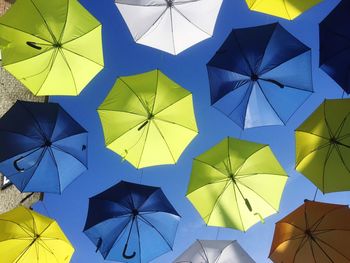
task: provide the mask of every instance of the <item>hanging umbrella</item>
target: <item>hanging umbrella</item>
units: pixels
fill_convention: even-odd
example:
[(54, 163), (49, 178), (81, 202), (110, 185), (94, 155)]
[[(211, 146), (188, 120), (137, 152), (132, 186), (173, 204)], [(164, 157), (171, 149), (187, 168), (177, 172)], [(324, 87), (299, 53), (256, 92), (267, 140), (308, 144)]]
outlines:
[(165, 164), (172, 164), (176, 163), (182, 153), (198, 132), (195, 118), (191, 93), (174, 82), (157, 69), (146, 73), (119, 78), (110, 92), (104, 101), (99, 107), (98, 111), (102, 124), (107, 147), (120, 155), (137, 168)]
[(17, 101), (14, 105), (0, 120), (0, 171), (22, 192), (43, 192), (60, 193), (75, 179), (83, 172), (87, 169), (87, 131), (83, 128), (66, 112), (57, 103), (41, 103)]
[(324, 0), (309, 0), (305, 1), (301, 0), (245, 0), (250, 10), (268, 14), (283, 18), (290, 20), (294, 19), (309, 9), (323, 1)]
[(101, 34), (101, 24), (85, 9), (81, 6), (77, 0), (52, 0), (48, 1), (36, 0), (21, 0), (16, 2), (6, 14), (0, 18), (0, 46), (2, 50), (2, 66), (19, 80), (34, 94), (39, 96), (46, 95), (78, 95), (82, 90), (103, 67), (103, 58)]
[(233, 30), (221, 47), (207, 65), (210, 84), (211, 104), (230, 118), (241, 128), (248, 128), (271, 125), (284, 125), (298, 108), (303, 104), (313, 91), (312, 85), (311, 54), (310, 49), (285, 30), (281, 25), (275, 23), (256, 27)]
[(242, 248), (237, 241), (221, 240), (198, 240), (193, 244), (180, 256), (172, 263), (256, 263)]
[(350, 23), (350, 18), (348, 15), (350, 11), (350, 1), (342, 0), (336, 7), (319, 25), (320, 43), (320, 68), (325, 72), (348, 94), (350, 93), (350, 75), (349, 71), (350, 63), (350, 33), (347, 25)]
[(260, 144), (231, 138), (227, 138), (206, 152), (195, 158), (193, 162), (192, 172), (187, 193), (187, 197), (192, 203), (205, 221), (207, 225), (215, 226), (228, 227), (244, 231), (248, 230), (252, 225), (277, 212), (284, 187), (288, 177), (286, 173), (274, 156), (268, 145)]
[(168, 200), (160, 188), (125, 182), (121, 181), (116, 185), (101, 193), (91, 198), (89, 202), (89, 210), (85, 227), (84, 232), (95, 245), (105, 259), (126, 262), (148, 262), (172, 249), (177, 228), (180, 217)]
[(116, 5), (124, 19), (133, 37), (136, 42), (145, 45), (176, 55), (195, 44), (204, 40), (212, 36), (214, 29), (215, 23), (223, 0), (156, 0), (152, 1), (146, 0), (115, 0)]
[(52, 219), (37, 213), (22, 206), (21, 206), (6, 213), (0, 215), (0, 247), (1, 263), (45, 263), (49, 262), (56, 263), (66, 263), (70, 262), (71, 257), (74, 252), (74, 248), (62, 231), (57, 222)]
[(334, 100), (325, 100), (306, 121), (299, 126), (295, 131), (296, 141), (296, 170), (305, 175), (310, 180), (324, 193), (350, 190), (350, 121), (350, 99), (336, 99)]
[(269, 257), (274, 263), (303, 263), (307, 262), (328, 263), (343, 263), (350, 262), (350, 251), (348, 245), (350, 242), (350, 211), (347, 205), (340, 205), (323, 203), (305, 200), (305, 203), (277, 223)]

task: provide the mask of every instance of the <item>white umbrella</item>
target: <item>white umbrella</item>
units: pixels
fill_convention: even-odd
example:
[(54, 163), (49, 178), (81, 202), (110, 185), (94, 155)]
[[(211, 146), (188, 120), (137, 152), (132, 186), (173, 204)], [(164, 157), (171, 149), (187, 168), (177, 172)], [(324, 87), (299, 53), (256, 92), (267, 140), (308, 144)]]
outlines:
[(238, 243), (237, 241), (221, 240), (198, 240), (190, 246), (183, 254), (176, 259), (173, 263), (256, 263), (243, 249)]
[(138, 43), (153, 47), (175, 55), (197, 43), (212, 36), (222, 0), (115, 0), (116, 5), (123, 17), (135, 41)]

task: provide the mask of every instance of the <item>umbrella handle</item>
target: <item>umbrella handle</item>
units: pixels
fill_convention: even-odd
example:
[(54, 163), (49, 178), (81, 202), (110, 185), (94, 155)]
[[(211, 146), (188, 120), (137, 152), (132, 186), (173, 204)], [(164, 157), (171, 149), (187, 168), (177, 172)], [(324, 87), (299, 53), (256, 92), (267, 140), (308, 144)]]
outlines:
[(18, 162), (22, 159), (24, 158), (22, 157), (20, 157), (20, 158), (14, 161), (13, 164), (13, 165), (18, 172), (23, 172), (26, 170), (22, 168), (21, 169), (18, 165)]
[(148, 120), (144, 122), (138, 129), (139, 132), (142, 128), (143, 128), (148, 124)]
[(252, 208), (250, 203), (248, 199), (246, 198), (244, 198), (245, 202), (246, 205), (250, 212), (252, 212)]
[(31, 47), (35, 49), (39, 50), (43, 49), (39, 46), (37, 46), (35, 42), (33, 42), (27, 41), (26, 44)]
[(131, 255), (127, 255), (126, 253), (128, 245), (128, 243), (126, 243), (124, 247), (123, 254), (122, 254), (125, 259), (131, 259), (135, 257), (136, 256), (136, 252), (134, 251)]

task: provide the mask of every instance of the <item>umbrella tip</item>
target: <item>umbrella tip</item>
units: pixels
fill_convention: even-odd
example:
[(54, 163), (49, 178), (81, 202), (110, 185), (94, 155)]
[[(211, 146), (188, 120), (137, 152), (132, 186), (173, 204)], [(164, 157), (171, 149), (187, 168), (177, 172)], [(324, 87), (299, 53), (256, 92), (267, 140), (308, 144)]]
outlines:
[(311, 200), (305, 199), (304, 198), (304, 203), (309, 202)]

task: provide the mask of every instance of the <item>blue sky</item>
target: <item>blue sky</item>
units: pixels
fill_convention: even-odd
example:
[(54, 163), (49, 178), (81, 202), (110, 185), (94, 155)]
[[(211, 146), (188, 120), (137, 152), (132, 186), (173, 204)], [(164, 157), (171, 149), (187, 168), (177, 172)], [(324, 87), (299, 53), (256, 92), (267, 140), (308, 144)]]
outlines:
[[(270, 248), (275, 223), (280, 219), (303, 203), (304, 198), (312, 199), (315, 191), (315, 186), (294, 170), (295, 152), (294, 129), (326, 98), (338, 98), (342, 96), (342, 90), (322, 71), (318, 67), (318, 24), (335, 6), (340, 1), (326, 0), (293, 21), (289, 21), (258, 13), (249, 11), (244, 0), (224, 0), (218, 19), (213, 37), (196, 45), (177, 56), (173, 56), (151, 48), (134, 43), (125, 23), (112, 0), (81, 0), (82, 4), (103, 24), (103, 37), (105, 68), (86, 88), (79, 97), (51, 97), (51, 101), (59, 102), (69, 113), (89, 131), (89, 170), (82, 175), (60, 195), (46, 194), (44, 204), (40, 203), (35, 206), (36, 210), (56, 219), (76, 249), (71, 263), (95, 263), (104, 262), (102, 256), (95, 252), (95, 247), (82, 232), (87, 214), (88, 198), (108, 188), (121, 180), (152, 185), (161, 187), (182, 217), (178, 230), (173, 251), (155, 259), (154, 263), (170, 263), (197, 239), (237, 239), (243, 248), (259, 263), (270, 262), (267, 258)], [(283, 26), (313, 50), (313, 73), (315, 93), (293, 117), (286, 126), (264, 127), (245, 130), (242, 134), (239, 128), (225, 116), (210, 106), (208, 79), (206, 69), (206, 64), (233, 28), (247, 27), (271, 23), (280, 21)], [(199, 134), (185, 151), (176, 165), (161, 166), (143, 169), (143, 173), (126, 162), (122, 162), (118, 155), (105, 148), (102, 128), (96, 111), (113, 85), (118, 76), (137, 74), (158, 68), (172, 79), (193, 93)], [(290, 176), (283, 195), (279, 213), (268, 218), (264, 224), (259, 223), (244, 233), (232, 229), (207, 227), (197, 212), (185, 196), (190, 175), (192, 159), (220, 141), (227, 136), (269, 144), (278, 159)], [(317, 195), (317, 200), (346, 204), (350, 197), (349, 193)]]

